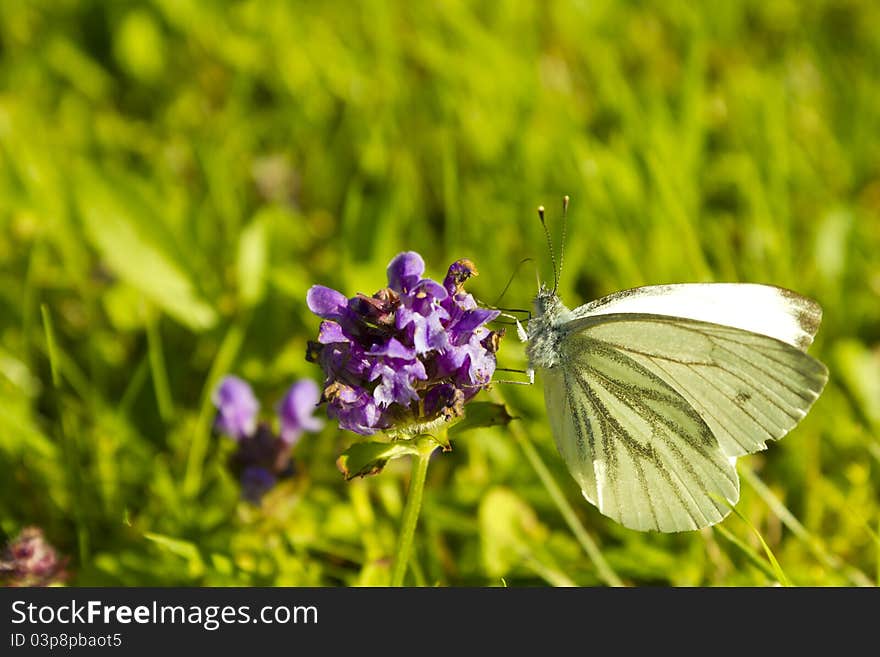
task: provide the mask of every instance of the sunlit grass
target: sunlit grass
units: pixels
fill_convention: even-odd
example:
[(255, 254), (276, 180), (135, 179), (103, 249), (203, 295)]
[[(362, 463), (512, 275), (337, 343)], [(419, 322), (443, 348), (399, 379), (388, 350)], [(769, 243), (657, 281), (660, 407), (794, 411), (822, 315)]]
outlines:
[[(210, 391), (222, 375), (233, 371), (250, 380), (268, 409), (294, 378), (320, 375), (302, 356), (318, 325), (305, 306), (305, 292), (313, 282), (370, 294), (383, 285), (386, 263), (401, 249), (419, 250), (435, 279), (454, 258), (470, 257), (480, 272), (471, 291), (493, 301), (523, 258), (532, 257), (545, 278), (551, 270), (534, 208), (543, 203), (557, 238), (560, 198), (572, 195), (560, 295), (572, 306), (618, 289), (651, 283), (723, 280), (780, 284), (817, 299), (826, 312), (812, 353), (829, 365), (831, 381), (806, 419), (785, 439), (741, 461), (742, 499), (720, 529), (676, 535), (640, 534), (613, 523), (584, 501), (554, 448), (539, 386), (496, 388), (518, 419), (515, 428), (479, 430), (432, 460), (407, 582), (427, 584), (526, 585), (769, 585), (784, 576), (797, 585), (876, 585), (880, 576), (880, 218), (880, 7), (868, 0), (715, 3), (364, 3), (348, 6), (272, 1), (220, 5), (158, 0), (146, 3), (4, 3), (0, 8), (0, 437), (0, 539), (34, 523), (71, 559), (72, 584), (185, 584), (344, 585), (387, 583), (408, 480), (408, 462), (392, 461), (381, 477), (345, 483), (334, 462), (351, 438), (328, 427), (296, 446), (297, 476), (272, 490), (258, 509), (239, 500), (238, 484), (225, 465), (232, 446), (211, 434)], [(533, 263), (520, 266), (503, 304), (526, 309), (536, 288)], [(522, 368), (526, 356), (511, 331), (498, 354), (502, 367)]]

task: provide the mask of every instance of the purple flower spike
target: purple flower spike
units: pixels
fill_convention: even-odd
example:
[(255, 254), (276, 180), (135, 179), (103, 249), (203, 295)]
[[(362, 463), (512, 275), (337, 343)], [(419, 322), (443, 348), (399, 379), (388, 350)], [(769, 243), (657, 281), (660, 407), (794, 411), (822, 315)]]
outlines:
[(464, 403), (489, 384), (495, 369), (495, 355), (502, 332), (491, 331), (484, 325), (498, 317), (499, 311), (479, 308), (473, 296), (463, 290), (464, 283), (477, 274), (474, 264), (463, 258), (450, 266), (442, 285), (424, 276), (425, 262), (417, 252), (402, 252), (392, 259), (387, 268), (388, 286), (369, 297), (361, 293), (347, 300), (338, 292), (319, 286), (312, 287), (308, 294), (308, 307), (323, 320), (317, 341), (308, 343), (307, 360), (320, 364), (325, 376), (322, 400), (327, 402), (329, 416), (338, 420), (340, 428), (367, 435), (382, 429), (404, 434), (418, 431), (420, 426), (438, 419), (449, 420), (462, 415)]
[(212, 396), (212, 401), (218, 411), (215, 421), (215, 427), (218, 431), (238, 440), (249, 438), (255, 432), (257, 415), (259, 408), (259, 403), (256, 399), (249, 384), (236, 376), (228, 375), (222, 379)]
[[(248, 383), (235, 376), (227, 375), (221, 381), (211, 397), (218, 411), (215, 421), (215, 429), (237, 440), (237, 448), (230, 456), (229, 467), (240, 480), (243, 498), (255, 503), (279, 480), (294, 475), (292, 448), (304, 432), (318, 432), (323, 426), (323, 421), (313, 415), (320, 401), (320, 390), (313, 381), (306, 379), (297, 381), (290, 387), (277, 407), (281, 432), (276, 432), (268, 421), (258, 421), (259, 404)], [(326, 346), (352, 352), (347, 343), (331, 342)], [(329, 327), (338, 325), (327, 320), (328, 331), (335, 333)]]
[(278, 409), (281, 425), (280, 439), (290, 445), (294, 445), (298, 440), (303, 432), (316, 432), (321, 430), (323, 426), (323, 421), (313, 416), (319, 402), (321, 394), (317, 385), (311, 379), (302, 379), (292, 385), (280, 403)]

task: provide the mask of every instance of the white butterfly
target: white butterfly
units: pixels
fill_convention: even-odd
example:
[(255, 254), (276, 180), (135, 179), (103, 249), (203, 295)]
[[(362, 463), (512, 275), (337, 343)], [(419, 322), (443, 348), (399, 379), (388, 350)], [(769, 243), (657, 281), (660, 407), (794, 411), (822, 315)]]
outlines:
[(805, 353), (821, 322), (821, 308), (813, 301), (783, 288), (756, 284), (708, 283), (648, 286), (619, 292), (569, 311), (554, 291), (542, 285), (535, 301), (536, 316), (527, 324), (529, 374), (538, 369), (543, 378), (546, 405), (557, 447), (586, 498), (604, 514), (632, 529), (673, 532), (707, 527), (722, 520), (739, 498), (739, 480), (735, 467), (736, 457), (765, 449), (767, 440), (781, 438), (804, 417), (829, 378), (826, 366)]

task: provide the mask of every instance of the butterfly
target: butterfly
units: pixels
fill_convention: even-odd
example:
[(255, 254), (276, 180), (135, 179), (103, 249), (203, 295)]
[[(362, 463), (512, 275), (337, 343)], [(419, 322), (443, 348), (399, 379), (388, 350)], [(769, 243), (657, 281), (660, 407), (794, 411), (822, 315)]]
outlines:
[(739, 480), (735, 465), (737, 457), (766, 449), (767, 441), (782, 438), (805, 416), (829, 379), (826, 366), (806, 353), (821, 322), (822, 310), (816, 302), (784, 288), (752, 283), (697, 283), (646, 286), (618, 292), (571, 310), (564, 306), (553, 287), (541, 286), (534, 303), (536, 315), (529, 320), (525, 334), (530, 376), (537, 370), (543, 380), (546, 407), (557, 448), (586, 499), (607, 516), (634, 530), (672, 532), (698, 529), (722, 521), (739, 498)]

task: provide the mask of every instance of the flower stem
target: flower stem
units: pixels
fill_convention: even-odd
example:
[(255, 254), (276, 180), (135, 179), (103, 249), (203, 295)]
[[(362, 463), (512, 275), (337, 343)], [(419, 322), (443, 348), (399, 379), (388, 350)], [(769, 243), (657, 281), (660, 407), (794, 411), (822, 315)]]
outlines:
[(411, 479), (403, 514), (402, 521), (391, 578), (391, 586), (397, 587), (402, 586), (410, 557), (415, 530), (420, 512), (427, 470), (431, 454), (438, 445), (433, 438), (427, 436), (420, 439), (418, 445), (418, 454), (414, 457)]

